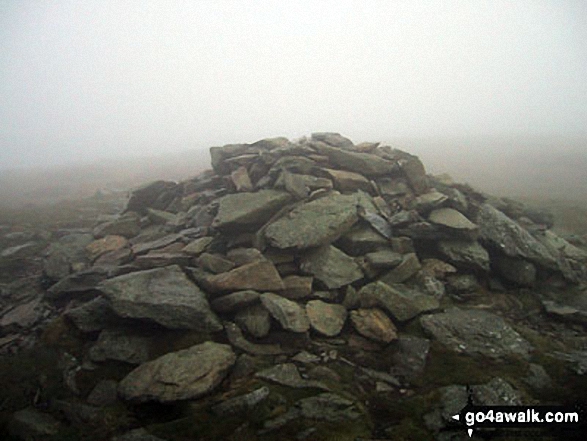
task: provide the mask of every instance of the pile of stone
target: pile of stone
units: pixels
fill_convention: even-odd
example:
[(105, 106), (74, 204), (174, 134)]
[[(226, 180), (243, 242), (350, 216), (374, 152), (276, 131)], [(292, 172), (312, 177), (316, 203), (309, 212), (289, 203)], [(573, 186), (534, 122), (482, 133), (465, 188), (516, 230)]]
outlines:
[[(253, 376), (261, 387), (227, 400), (218, 400), (211, 409), (219, 415), (238, 414), (257, 405), (269, 396), (268, 384), (318, 390), (315, 396), (299, 400), (280, 416), (267, 419), (257, 435), (279, 430), (300, 417), (331, 422), (357, 420), (365, 410), (353, 400), (333, 392), (333, 383), (340, 382), (340, 374), (326, 366), (335, 359), (352, 367), (356, 379), (383, 392), (408, 387), (412, 378), (423, 371), (431, 340), (402, 332), (416, 320), (427, 335), (457, 353), (499, 359), (512, 355), (528, 360), (533, 347), (500, 317), (488, 311), (444, 306), (466, 301), (483, 292), (542, 286), (563, 287), (585, 283), (587, 254), (550, 231), (553, 222), (547, 214), (526, 209), (507, 200), (491, 198), (445, 177), (429, 177), (417, 156), (376, 143), (355, 144), (336, 133), (318, 133), (295, 142), (282, 138), (210, 148), (212, 169), (182, 183), (158, 181), (133, 191), (123, 213), (104, 220), (89, 234), (69, 234), (50, 245), (43, 270), (50, 286), (45, 295), (92, 343), (84, 362), (98, 364), (114, 360), (136, 366), (121, 382), (109, 385), (112, 397), (131, 402), (170, 402), (202, 399), (214, 391), (237, 383), (233, 376)], [(207, 336), (204, 342), (152, 358), (151, 337), (143, 332), (145, 326), (163, 330), (188, 330)], [(362, 353), (384, 351), (393, 345), (393, 356), (378, 363), (362, 363)], [(577, 322), (586, 323), (586, 309), (579, 305), (572, 311)], [(571, 308), (549, 298), (551, 310)], [(254, 360), (270, 358), (270, 366), (256, 367)]]

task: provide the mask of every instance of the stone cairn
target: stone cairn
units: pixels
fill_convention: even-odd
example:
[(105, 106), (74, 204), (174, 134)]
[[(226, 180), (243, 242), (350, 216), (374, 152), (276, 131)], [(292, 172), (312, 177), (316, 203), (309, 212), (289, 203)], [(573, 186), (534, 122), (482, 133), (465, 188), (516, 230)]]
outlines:
[[(210, 148), (212, 169), (184, 182), (156, 181), (132, 192), (124, 212), (101, 221), (92, 232), (67, 235), (50, 245), (45, 262), (46, 299), (61, 308), (63, 317), (91, 342), (77, 371), (114, 360), (134, 367), (119, 381), (102, 379), (87, 398), (87, 405), (97, 407), (116, 400), (130, 403), (191, 401), (208, 403), (206, 410), (222, 417), (243, 415), (270, 399), (272, 384), (317, 391), (248, 428), (260, 437), (288, 428), (292, 421), (313, 420), (297, 432), (298, 439), (311, 439), (322, 423), (353, 424), (353, 436), (369, 437), (375, 431), (369, 409), (360, 398), (367, 387), (383, 394), (409, 390), (412, 379), (423, 373), (432, 339), (457, 353), (496, 360), (512, 355), (527, 361), (534, 348), (501, 317), (486, 310), (465, 307), (477, 294), (541, 286), (570, 287), (586, 281), (586, 254), (551, 231), (552, 217), (509, 200), (492, 198), (443, 176), (428, 176), (421, 161), (411, 154), (377, 143), (355, 144), (337, 133), (318, 133), (294, 142), (281, 138)], [(171, 343), (154, 358), (152, 346), (157, 332), (184, 330), (203, 338), (176, 351)], [(497, 390), (514, 402), (519, 399), (511, 385), (499, 378), (489, 385), (478, 385), (479, 395)], [(448, 419), (441, 409), (428, 415), (425, 429), (438, 433)], [(34, 410), (26, 409), (14, 415), (14, 427), (21, 427)], [(543, 303), (553, 314), (569, 312), (550, 298)], [(352, 383), (337, 390), (346, 369), (353, 371)], [(404, 331), (416, 321), (427, 338)], [(463, 386), (455, 386), (454, 396), (461, 394), (460, 404), (467, 402)], [(585, 322), (586, 312), (574, 309), (574, 317)], [(142, 439), (160, 439), (146, 433)], [(392, 438), (393, 426), (385, 432)]]

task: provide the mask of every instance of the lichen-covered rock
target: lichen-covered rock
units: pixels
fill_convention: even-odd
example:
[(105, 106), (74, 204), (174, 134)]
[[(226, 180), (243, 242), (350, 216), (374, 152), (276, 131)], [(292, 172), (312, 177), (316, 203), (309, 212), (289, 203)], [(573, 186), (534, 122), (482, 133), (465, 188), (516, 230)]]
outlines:
[(281, 325), (285, 329), (293, 332), (302, 333), (308, 331), (310, 327), (310, 323), (307, 315), (305, 309), (295, 302), (282, 297), (273, 293), (265, 293), (261, 295), (261, 302), (270, 313)]
[(206, 342), (181, 351), (173, 352), (141, 365), (127, 375), (119, 384), (119, 394), (123, 399), (138, 402), (157, 401), (162, 403), (198, 398), (210, 392), (220, 384), (236, 361), (236, 357), (230, 346), (211, 342)]
[(319, 333), (326, 336), (331, 337), (338, 335), (343, 327), (347, 317), (347, 312), (345, 307), (341, 305), (327, 303), (320, 300), (311, 300), (306, 305), (306, 310), (310, 323), (311, 327)]
[(364, 308), (356, 310), (350, 312), (350, 318), (353, 325), (357, 332), (367, 338), (384, 343), (388, 343), (397, 338), (397, 329), (389, 318), (381, 309), (375, 308)]
[(332, 245), (318, 248), (307, 253), (302, 259), (300, 267), (302, 271), (312, 275), (329, 289), (335, 289), (349, 284), (363, 278), (363, 273), (358, 264), (350, 257)]

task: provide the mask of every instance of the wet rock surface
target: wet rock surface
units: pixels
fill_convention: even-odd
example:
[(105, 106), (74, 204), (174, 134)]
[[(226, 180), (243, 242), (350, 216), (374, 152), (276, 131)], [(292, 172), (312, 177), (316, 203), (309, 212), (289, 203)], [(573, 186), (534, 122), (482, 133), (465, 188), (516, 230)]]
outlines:
[(297, 141), (280, 138), (210, 148), (212, 169), (183, 182), (157, 181), (143, 186), (117, 202), (78, 227), (56, 226), (43, 230), (13, 225), (0, 227), (0, 375), (7, 400), (0, 403), (0, 432), (16, 439), (81, 439), (91, 441), (118, 439), (271, 439), (456, 439), (463, 434), (449, 427), (450, 416), (460, 411), (471, 395), (476, 404), (569, 403), (587, 394), (585, 349), (587, 252), (551, 231), (553, 217), (510, 200), (493, 198), (450, 180), (429, 176), (417, 156), (376, 143), (357, 144), (337, 133), (317, 133)]

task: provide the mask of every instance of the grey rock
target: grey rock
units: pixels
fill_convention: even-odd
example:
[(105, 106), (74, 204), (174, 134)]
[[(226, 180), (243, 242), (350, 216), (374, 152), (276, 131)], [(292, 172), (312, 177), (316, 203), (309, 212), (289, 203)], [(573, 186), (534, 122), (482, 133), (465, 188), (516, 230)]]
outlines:
[(373, 340), (385, 343), (388, 343), (397, 338), (397, 329), (389, 318), (381, 309), (375, 308), (370, 308), (366, 309), (361, 309), (350, 311), (350, 318), (353, 325), (357, 332), (363, 336)]
[(26, 440), (44, 440), (56, 434), (61, 428), (61, 423), (50, 415), (45, 413), (40, 412), (32, 407), (29, 407), (18, 411), (13, 414), (8, 426), (8, 431), (11, 436), (17, 439)]
[(389, 245), (389, 241), (384, 237), (372, 228), (366, 225), (358, 225), (345, 234), (337, 241), (337, 245), (346, 253), (352, 256), (359, 256), (369, 252), (373, 252)]
[(213, 310), (222, 313), (234, 312), (251, 305), (259, 301), (260, 296), (258, 292), (251, 290), (246, 290), (244, 291), (238, 291), (215, 299), (211, 301), (211, 306)]
[(409, 279), (414, 275), (421, 269), (421, 265), (419, 259), (415, 253), (410, 253), (403, 256), (402, 262), (393, 269), (381, 276), (380, 280), (388, 284), (401, 283)]
[(237, 192), (249, 192), (253, 190), (253, 185), (250, 178), (246, 166), (241, 166), (235, 170), (231, 174), (231, 179), (235, 187)]
[(292, 248), (303, 249), (332, 243), (353, 226), (358, 219), (356, 206), (357, 198), (353, 195), (338, 195), (334, 194), (300, 205), (284, 216), (267, 226), (264, 233), (267, 240), (272, 246), (282, 249)]
[(310, 327), (310, 323), (307, 315), (305, 309), (296, 303), (273, 293), (265, 293), (261, 295), (261, 301), (263, 305), (269, 312), (280, 324), (285, 329), (293, 332), (302, 333), (308, 331)]
[(155, 436), (149, 433), (146, 429), (142, 428), (138, 428), (125, 433), (125, 434), (118, 436), (112, 438), (111, 441), (166, 441), (163, 439)]
[(428, 220), (434, 224), (439, 225), (448, 230), (457, 237), (472, 238), (471, 239), (475, 238), (478, 232), (478, 226), (473, 223), (466, 217), (457, 210), (450, 208), (441, 208), (433, 210), (429, 215)]
[(294, 300), (306, 298), (311, 296), (312, 294), (313, 277), (301, 276), (295, 275), (291, 275), (283, 278), (285, 288), (280, 294), (285, 297), (289, 299)]
[(127, 203), (125, 211), (133, 211), (142, 214), (146, 214), (146, 209), (150, 207), (157, 209), (164, 210), (170, 202), (174, 199), (179, 188), (175, 182), (159, 180), (145, 185), (133, 191)]
[(218, 200), (218, 212), (211, 226), (219, 230), (230, 231), (236, 229), (253, 229), (265, 223), (276, 213), (291, 200), (291, 196), (286, 192), (274, 190), (261, 190), (254, 193), (247, 193), (231, 194), (224, 196)]
[(440, 252), (454, 264), (465, 268), (478, 269), (485, 271), (489, 271), (490, 267), (490, 258), (488, 253), (477, 241), (457, 240), (442, 240), (437, 243)]
[(419, 213), (424, 214), (430, 212), (430, 211), (440, 207), (448, 201), (448, 197), (442, 193), (435, 190), (423, 194), (414, 199), (410, 206), (411, 209), (415, 210)]
[(358, 190), (362, 190), (369, 193), (372, 192), (372, 187), (370, 181), (360, 174), (343, 170), (323, 169), (323, 170), (332, 180), (334, 184), (334, 188), (341, 192), (353, 192)]
[(263, 380), (297, 389), (302, 388), (315, 388), (329, 391), (329, 388), (324, 383), (313, 380), (306, 380), (302, 378), (296, 366), (292, 363), (282, 363), (256, 373), (255, 377)]
[(191, 329), (216, 332), (223, 329), (219, 320), (211, 310), (205, 295), (194, 283), (189, 280), (178, 266), (173, 265), (168, 267), (131, 273), (113, 278), (100, 283), (99, 288), (109, 300), (115, 313), (122, 317), (152, 320), (166, 327), (176, 329)]
[(243, 335), (239, 327), (233, 323), (225, 323), (225, 328), (228, 339), (232, 346), (248, 353), (255, 355), (279, 355), (284, 353), (279, 344), (258, 344), (248, 341)]
[(180, 241), (184, 237), (180, 234), (174, 234), (176, 233), (163, 236), (153, 240), (149, 240), (144, 242), (137, 242), (132, 245), (132, 250), (133, 254), (138, 255), (145, 254), (151, 251), (160, 249), (172, 244)]
[(185, 246), (182, 250), (182, 252), (192, 256), (197, 256), (203, 253), (209, 247), (213, 240), (213, 238), (209, 236), (207, 236), (196, 239)]
[(133, 213), (128, 213), (113, 220), (101, 224), (95, 227), (93, 231), (94, 237), (101, 238), (110, 235), (115, 235), (122, 236), (128, 239), (133, 237), (140, 233), (140, 228), (139, 217)]
[(85, 251), (85, 247), (94, 240), (91, 234), (69, 234), (52, 243), (49, 247), (47, 252), (47, 256), (44, 262), (44, 271), (48, 278), (56, 281), (61, 279), (73, 272), (81, 271), (87, 267), (89, 263)]
[(148, 360), (149, 354), (149, 340), (141, 335), (122, 329), (105, 329), (100, 334), (96, 343), (90, 349), (88, 353), (91, 360), (97, 362), (102, 362), (108, 360), (122, 361), (131, 364), (141, 364)]
[(447, 276), (447, 286), (449, 291), (453, 292), (457, 294), (470, 294), (475, 292), (479, 290), (480, 286), (477, 279), (474, 275), (470, 274), (459, 274), (455, 275)]
[(78, 296), (83, 293), (95, 292), (98, 284), (106, 278), (108, 274), (103, 269), (97, 268), (90, 268), (90, 269), (71, 274), (58, 282), (47, 290), (46, 298), (55, 301), (62, 300), (74, 296)]
[(400, 160), (399, 164), (403, 172), (407, 178), (410, 185), (416, 194), (419, 195), (425, 193), (429, 187), (429, 183), (424, 166), (418, 157), (413, 155), (405, 154), (405, 158)]
[(333, 246), (329, 245), (327, 246), (318, 248), (310, 252), (303, 256), (300, 267), (303, 272), (312, 275), (329, 289), (333, 289), (341, 287), (363, 278), (363, 273), (358, 265), (352, 258)]
[(266, 308), (261, 305), (253, 305), (237, 312), (235, 316), (235, 321), (240, 327), (251, 335), (258, 338), (266, 337), (269, 333), (271, 326), (270, 315)]
[(213, 406), (212, 410), (216, 415), (226, 417), (226, 416), (241, 415), (249, 411), (262, 402), (269, 396), (269, 388), (263, 386), (255, 390), (246, 394), (231, 398), (224, 401)]
[(504, 321), (501, 317), (489, 312), (480, 310), (464, 310), (457, 308), (451, 308), (447, 312), (421, 316), (420, 323), (426, 332), (448, 348), (453, 351), (470, 355), (478, 355), (496, 359), (511, 355), (518, 355), (524, 358), (528, 358), (533, 347)]
[(205, 252), (198, 257), (197, 261), (198, 265), (210, 272), (217, 274), (227, 272), (233, 269), (235, 265), (232, 261), (228, 260), (217, 254), (213, 254)]
[(365, 257), (366, 261), (369, 265), (371, 267), (375, 269), (387, 269), (395, 267), (400, 264), (403, 260), (402, 255), (391, 250), (387, 249), (388, 250), (382, 250), (366, 254)]
[(169, 353), (152, 361), (142, 364), (126, 376), (119, 384), (119, 394), (123, 399), (141, 402), (151, 401), (168, 402), (199, 398), (215, 389), (225, 377), (237, 359), (230, 346), (211, 342), (207, 342), (180, 351)]
[(43, 318), (44, 306), (40, 298), (36, 298), (26, 302), (22, 303), (6, 310), (2, 311), (0, 319), (0, 329), (4, 332), (11, 328), (29, 329)]
[(284, 289), (284, 284), (282, 279), (275, 267), (270, 261), (256, 261), (251, 263), (243, 265), (227, 272), (205, 278), (202, 283), (206, 285), (203, 287), (211, 292), (223, 292), (245, 290), (270, 291), (280, 291)]
[(553, 384), (552, 380), (548, 374), (542, 366), (534, 363), (530, 363), (528, 375), (521, 379), (532, 388), (536, 390), (542, 390), (550, 388)]
[(499, 272), (507, 281), (515, 283), (517, 285), (530, 287), (534, 285), (536, 281), (537, 271), (535, 266), (531, 263), (523, 259), (503, 256), (497, 259), (497, 268)]
[(89, 333), (92, 332), (100, 331), (116, 322), (117, 317), (112, 310), (109, 301), (102, 296), (99, 296), (94, 299), (79, 306), (68, 310), (64, 313), (67, 318), (71, 320), (80, 331)]
[(88, 396), (87, 400), (88, 404), (99, 407), (111, 405), (117, 401), (117, 391), (118, 383), (113, 380), (100, 380), (92, 390)]
[(353, 172), (359, 173), (367, 177), (382, 176), (389, 175), (397, 172), (397, 166), (395, 163), (371, 154), (355, 152), (334, 147), (328, 145), (320, 142), (316, 142), (311, 145), (322, 155), (328, 156), (330, 162), (339, 168)]
[(343, 136), (338, 133), (330, 132), (317, 132), (311, 134), (311, 139), (315, 141), (320, 141), (334, 147), (339, 147), (345, 149), (353, 149), (354, 145), (351, 140)]
[(486, 203), (480, 207), (476, 222), (480, 228), (480, 238), (485, 242), (499, 250), (507, 256), (514, 257), (520, 257), (547, 268), (554, 269), (558, 269), (558, 265), (557, 260), (549, 250), (532, 236), (518, 224), (490, 205)]
[(439, 308), (439, 303), (437, 299), (431, 296), (422, 293), (417, 290), (404, 285), (396, 284), (390, 286), (383, 282), (379, 281), (364, 286), (359, 292), (360, 301), (362, 307), (379, 307), (390, 313), (393, 318), (400, 322), (405, 322), (425, 312), (433, 311)]
[(587, 350), (575, 350), (577, 351), (560, 352), (558, 351), (547, 354), (552, 357), (565, 362), (569, 364), (571, 369), (578, 375), (585, 375), (587, 372)]
[(311, 300), (306, 305), (306, 310), (308, 318), (309, 318), (311, 327), (319, 333), (326, 336), (331, 337), (338, 335), (342, 329), (347, 317), (347, 311), (345, 307), (341, 305), (327, 303), (320, 300)]
[(430, 348), (430, 340), (424, 338), (412, 336), (400, 335), (395, 344), (395, 350), (392, 357), (393, 363), (391, 369), (391, 374), (401, 377), (409, 381), (423, 373), (426, 364), (427, 358)]

